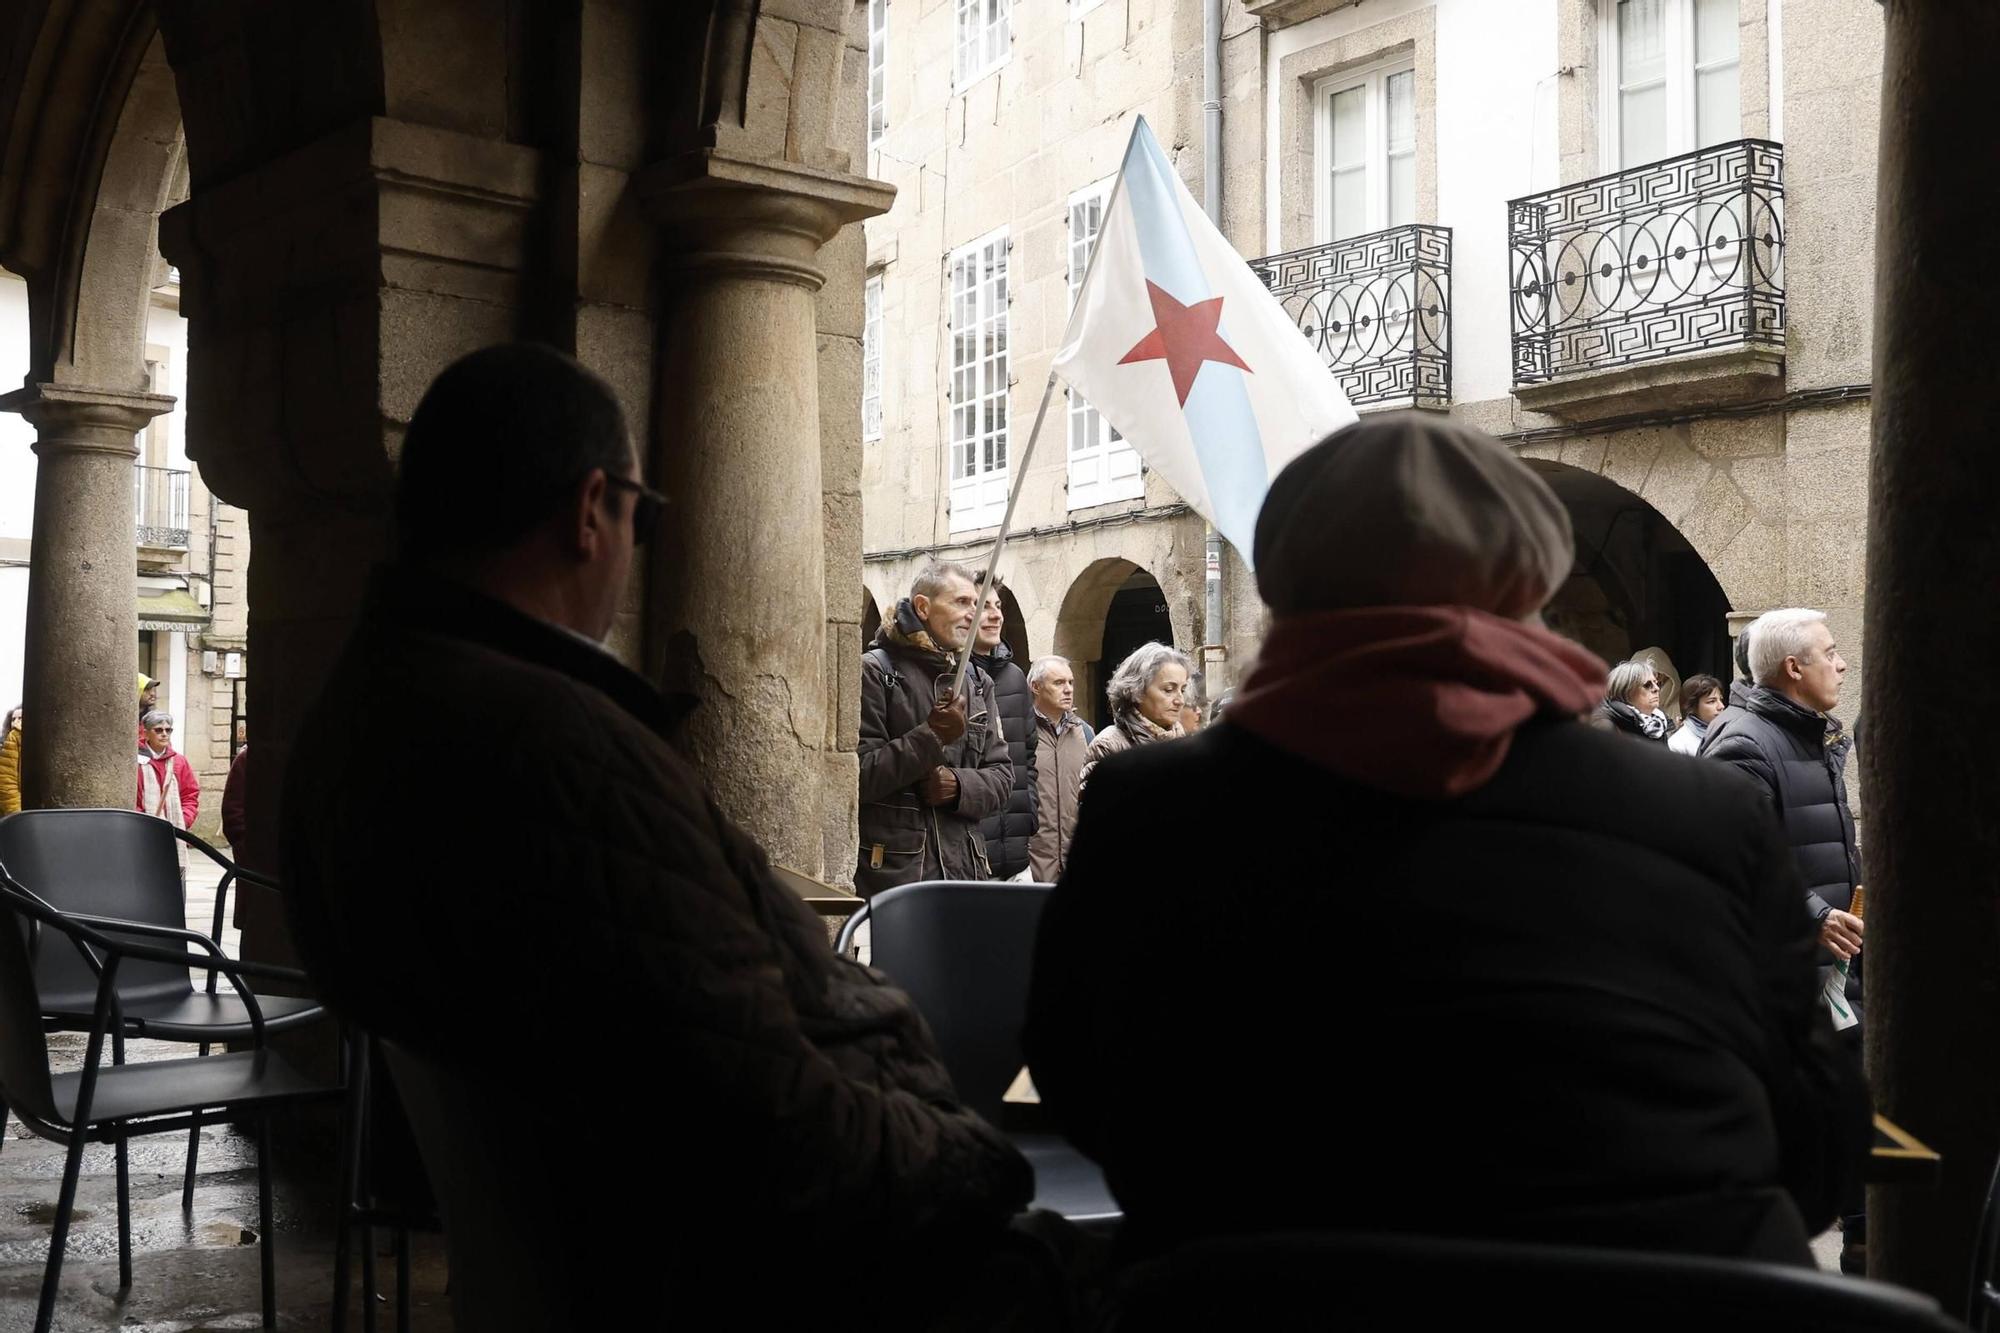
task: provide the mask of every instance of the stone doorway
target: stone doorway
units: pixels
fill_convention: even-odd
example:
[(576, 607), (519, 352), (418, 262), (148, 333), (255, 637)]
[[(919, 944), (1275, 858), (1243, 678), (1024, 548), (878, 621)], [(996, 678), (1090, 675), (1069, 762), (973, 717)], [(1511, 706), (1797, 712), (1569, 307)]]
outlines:
[[(1644, 650), (1675, 684), (1698, 672), (1730, 679), (1732, 646), (1728, 623), (1729, 601), (1713, 571), (1674, 525), (1643, 499), (1601, 475), (1545, 460), (1528, 460), (1568, 508), (1575, 534), (1576, 560), (1573, 573), (1543, 613), (1550, 626), (1614, 664)], [(1670, 713), (1678, 714), (1677, 692), (1662, 702)]]

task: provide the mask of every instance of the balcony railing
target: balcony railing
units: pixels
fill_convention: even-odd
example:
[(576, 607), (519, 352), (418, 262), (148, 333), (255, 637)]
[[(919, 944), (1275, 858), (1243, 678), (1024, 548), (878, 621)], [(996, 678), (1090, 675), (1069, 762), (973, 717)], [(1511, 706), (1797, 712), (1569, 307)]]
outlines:
[(1451, 396), (1451, 230), (1445, 227), (1417, 223), (1255, 260), (1251, 265), (1334, 372), (1351, 403), (1357, 408), (1390, 403), (1443, 408)]
[(1784, 348), (1784, 211), (1781, 144), (1753, 139), (1726, 144), (1509, 202), (1513, 382), (1532, 385), (1579, 372), (1615, 368), (1728, 346)]
[(163, 549), (186, 549), (189, 544), (190, 471), (139, 465), (134, 466), (134, 490), (136, 541), (139, 546)]

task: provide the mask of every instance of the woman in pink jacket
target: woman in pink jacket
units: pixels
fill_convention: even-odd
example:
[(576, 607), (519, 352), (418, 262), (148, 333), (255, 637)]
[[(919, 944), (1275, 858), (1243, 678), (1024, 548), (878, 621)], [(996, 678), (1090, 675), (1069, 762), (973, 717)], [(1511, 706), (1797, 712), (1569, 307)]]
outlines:
[[(193, 827), (199, 808), (200, 786), (191, 765), (171, 744), (176, 721), (170, 713), (155, 709), (141, 719), (142, 736), (137, 753), (137, 810), (165, 819), (177, 828), (187, 829)], [(183, 867), (185, 863), (185, 844), (179, 844)]]

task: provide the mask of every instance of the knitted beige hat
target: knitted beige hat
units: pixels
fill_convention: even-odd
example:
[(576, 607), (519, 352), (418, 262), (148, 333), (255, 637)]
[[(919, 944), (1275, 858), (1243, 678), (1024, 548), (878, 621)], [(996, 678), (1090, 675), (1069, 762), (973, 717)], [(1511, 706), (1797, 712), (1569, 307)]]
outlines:
[(1516, 619), (1541, 609), (1568, 578), (1576, 556), (1567, 510), (1540, 477), (1496, 440), (1476, 430), (1413, 412), (1372, 416), (1336, 432), (1292, 461), (1273, 482), (1257, 521), (1254, 554), (1258, 590), (1276, 615), (1376, 606), (1461, 605)]

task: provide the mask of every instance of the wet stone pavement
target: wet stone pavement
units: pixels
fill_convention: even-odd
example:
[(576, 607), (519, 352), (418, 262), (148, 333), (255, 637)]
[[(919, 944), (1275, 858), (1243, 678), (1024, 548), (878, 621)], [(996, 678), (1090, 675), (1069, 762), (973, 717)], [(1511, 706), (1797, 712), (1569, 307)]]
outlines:
[[(204, 1126), (192, 1212), (182, 1213), (181, 1196), (188, 1135), (184, 1132), (134, 1139), (129, 1147), (132, 1206), (133, 1282), (123, 1294), (118, 1289), (115, 1169), (110, 1145), (91, 1145), (85, 1155), (54, 1321), (56, 1331), (129, 1330), (139, 1333), (187, 1333), (260, 1328), (258, 1201), (254, 1138), (227, 1125)], [(10, 1117), (0, 1147), (0, 1333), (32, 1329), (64, 1161), (65, 1147), (33, 1137)], [(274, 1214), (280, 1329), (322, 1331), (329, 1327), (335, 1231), (331, 1186), (337, 1169), (330, 1149), (322, 1160), (294, 1164), (295, 1181), (277, 1175)], [(412, 1328), (422, 1333), (450, 1330), (442, 1239), (418, 1232), (412, 1241)], [(378, 1233), (377, 1287), (389, 1299), (376, 1305), (376, 1329), (394, 1329), (394, 1267), (385, 1233)], [(213, 880), (190, 867), (190, 927), (206, 932), (213, 912)], [(79, 1068), (86, 1043), (82, 1034), (52, 1034), (51, 1057), (57, 1072)], [(137, 1040), (127, 1044), (127, 1062), (192, 1057), (196, 1047)], [(347, 1327), (360, 1329), (359, 1241)], [(223, 942), (233, 957), (237, 944), (231, 929)]]

